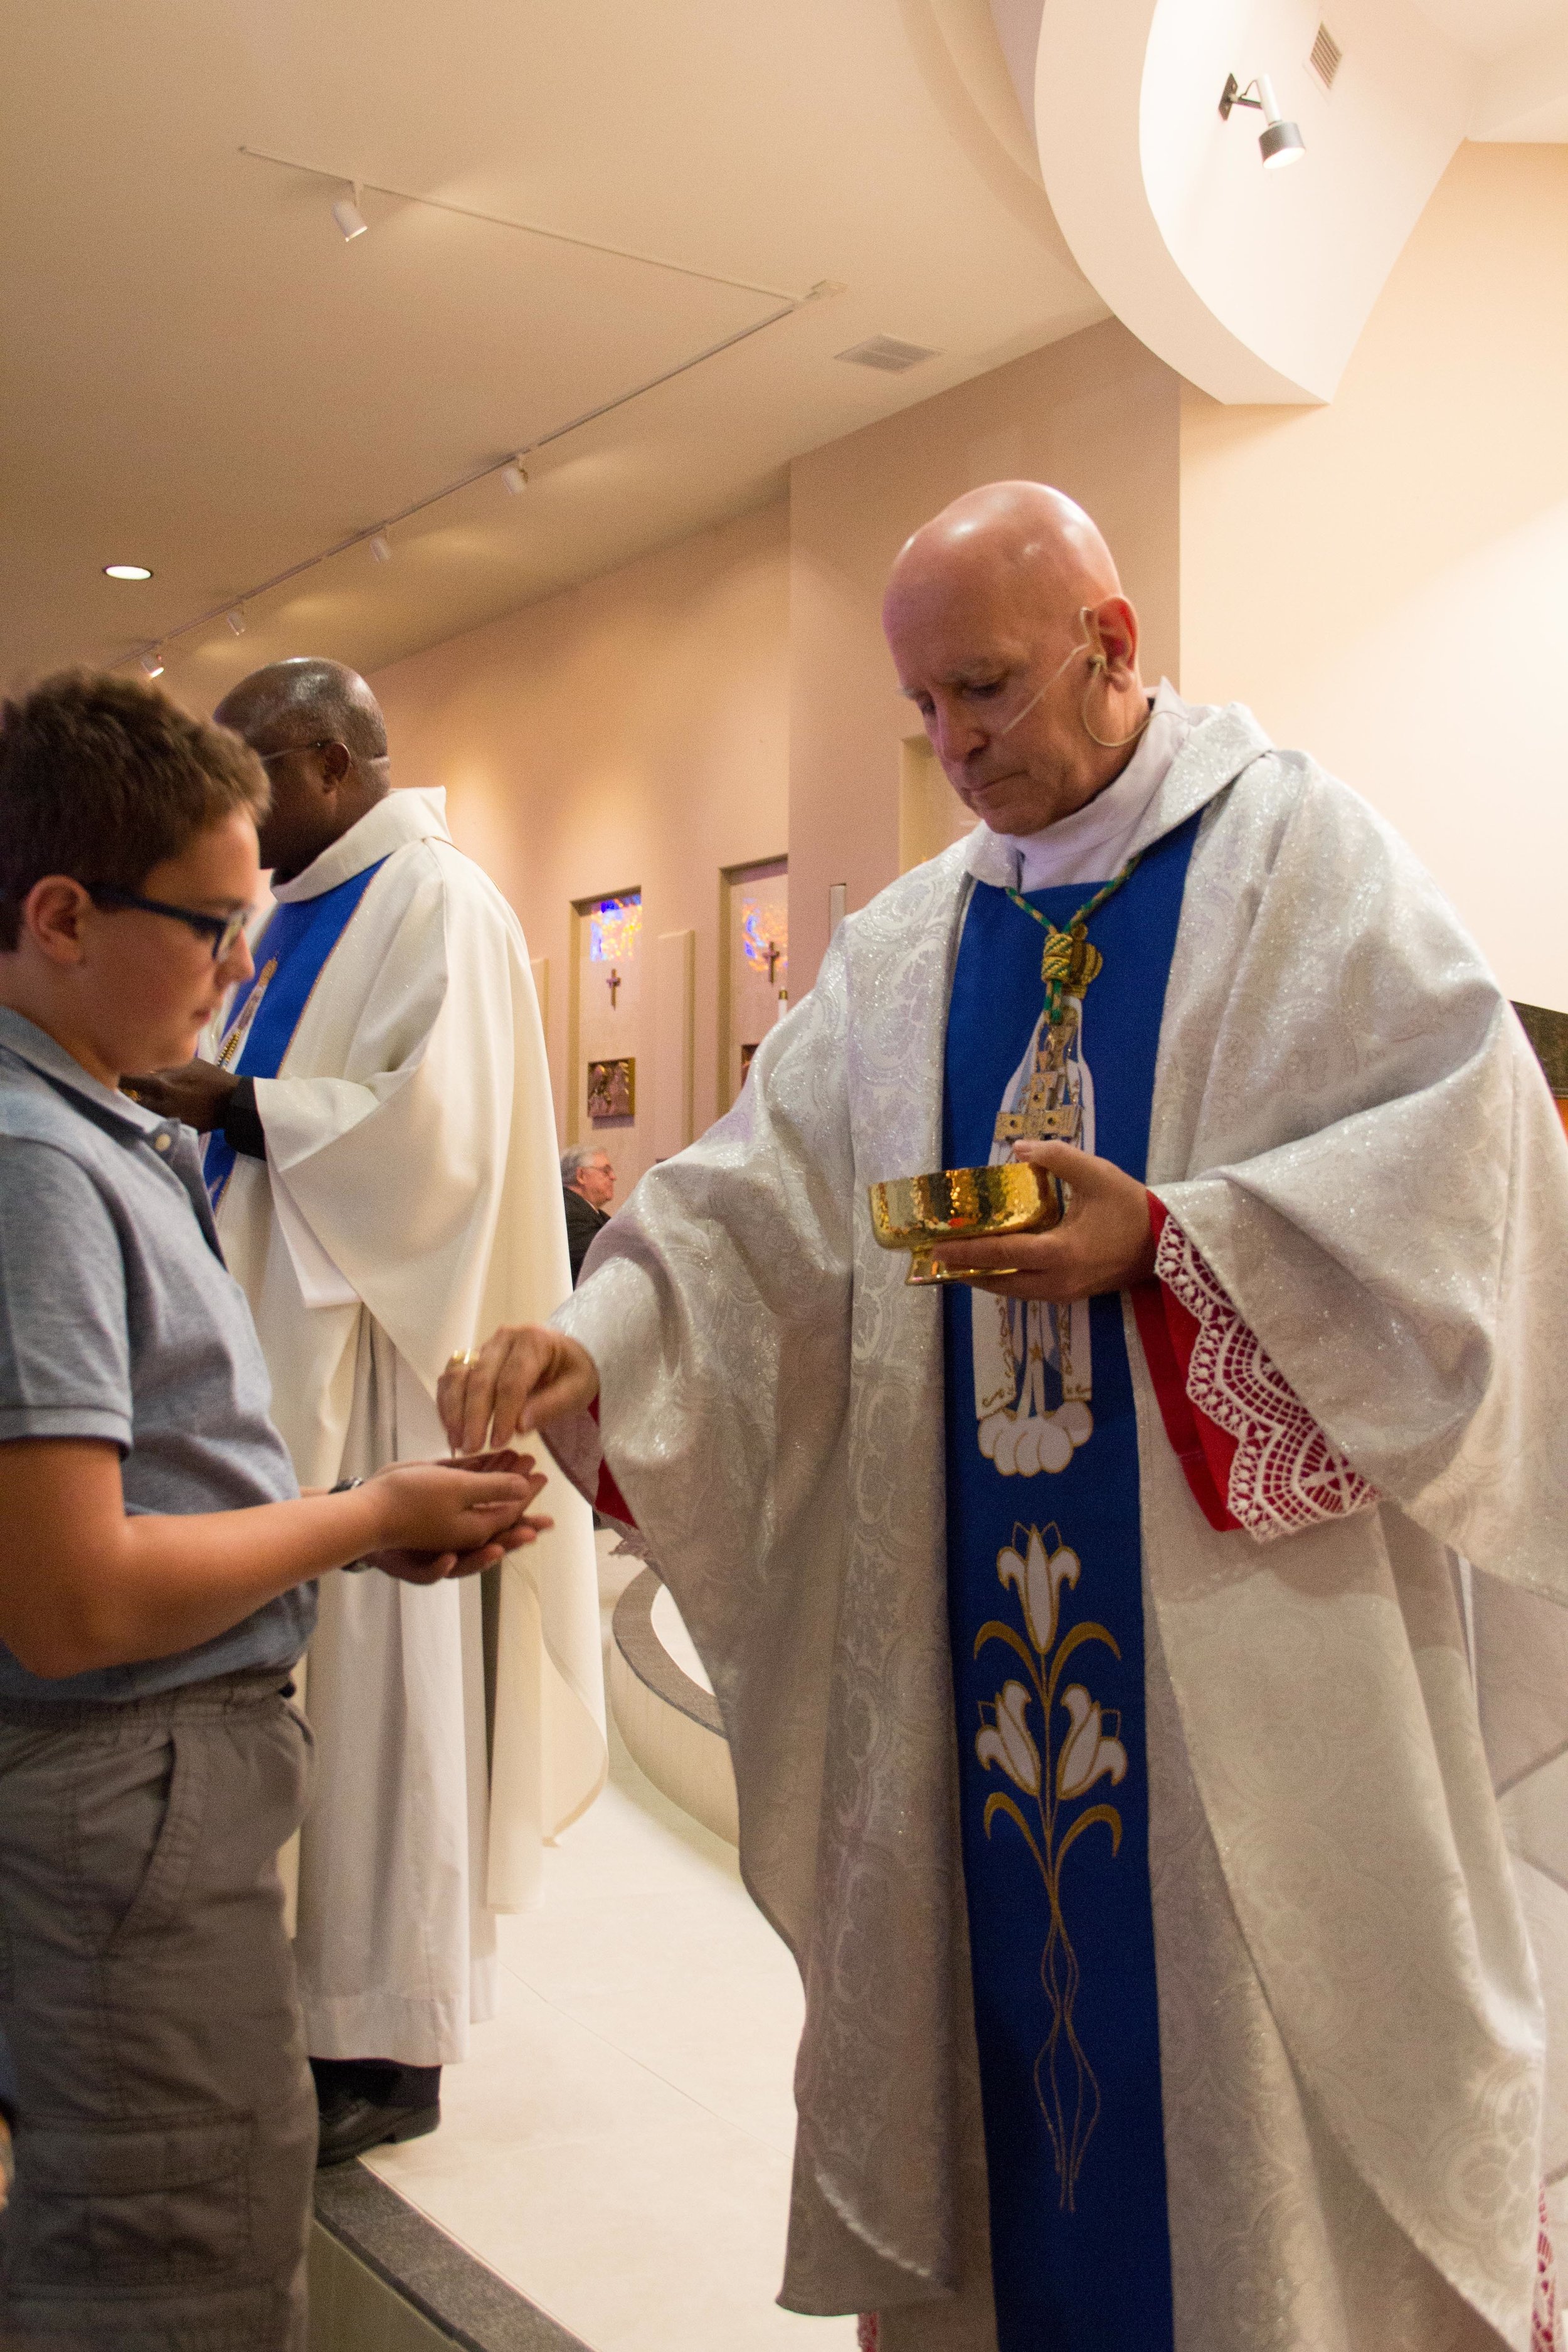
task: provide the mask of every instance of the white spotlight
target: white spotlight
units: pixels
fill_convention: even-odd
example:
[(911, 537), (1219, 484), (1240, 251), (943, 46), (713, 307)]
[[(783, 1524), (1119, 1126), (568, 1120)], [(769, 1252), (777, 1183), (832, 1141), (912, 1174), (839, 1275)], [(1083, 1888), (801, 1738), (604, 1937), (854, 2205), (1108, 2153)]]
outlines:
[(140, 657), (140, 666), (149, 679), (154, 679), (163, 675), (164, 668), (161, 648), (145, 654)]
[(349, 193), (334, 202), (331, 207), (332, 216), (345, 241), (352, 241), (366, 233), (369, 226), (359, 206), (360, 184), (354, 183)]
[(1270, 79), (1261, 75), (1243, 88), (1233, 72), (1228, 76), (1219, 104), (1220, 118), (1226, 121), (1237, 106), (1264, 112), (1266, 128), (1259, 137), (1259, 147), (1264, 168), (1276, 169), (1299, 160), (1307, 151), (1298, 125), (1282, 118)]
[(393, 551), (390, 541), (384, 533), (379, 532), (372, 536), (368, 543), (372, 556), (379, 563), (385, 564), (391, 562)]
[(510, 494), (520, 495), (527, 488), (529, 478), (521, 459), (514, 458), (500, 469), (500, 480)]
[(149, 580), (153, 576), (150, 568), (138, 564), (111, 563), (103, 567), (105, 575), (117, 581), (142, 582)]
[(226, 614), (226, 622), (232, 633), (237, 636), (243, 635), (246, 628), (246, 619), (242, 609), (237, 607)]

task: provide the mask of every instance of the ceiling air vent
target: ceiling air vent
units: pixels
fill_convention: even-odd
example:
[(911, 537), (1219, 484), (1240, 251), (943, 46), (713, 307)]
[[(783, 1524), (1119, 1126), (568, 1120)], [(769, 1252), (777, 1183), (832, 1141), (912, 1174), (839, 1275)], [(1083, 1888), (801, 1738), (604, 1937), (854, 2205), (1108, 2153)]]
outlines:
[(903, 373), (938, 355), (933, 350), (880, 334), (834, 355), (841, 361), (887, 373)]
[(1342, 51), (1326, 26), (1320, 22), (1309, 58), (1310, 68), (1325, 89), (1331, 89), (1342, 60)]

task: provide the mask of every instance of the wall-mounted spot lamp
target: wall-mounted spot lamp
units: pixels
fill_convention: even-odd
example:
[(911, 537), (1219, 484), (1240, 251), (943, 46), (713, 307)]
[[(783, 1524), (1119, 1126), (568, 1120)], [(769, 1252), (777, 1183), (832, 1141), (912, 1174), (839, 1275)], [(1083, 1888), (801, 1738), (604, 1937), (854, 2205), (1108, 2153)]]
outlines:
[(237, 607), (230, 610), (226, 616), (227, 625), (232, 633), (237, 636), (243, 635), (246, 629), (246, 618), (242, 609)]
[(392, 562), (393, 551), (391, 543), (385, 533), (378, 532), (371, 537), (368, 542), (370, 552), (374, 561), (383, 565)]
[(1218, 105), (1222, 120), (1228, 120), (1234, 107), (1245, 107), (1264, 112), (1266, 127), (1259, 137), (1260, 152), (1265, 168), (1278, 168), (1300, 159), (1306, 149), (1298, 124), (1281, 117), (1271, 81), (1267, 76), (1258, 76), (1243, 88), (1233, 72), (1228, 77)]
[(520, 495), (526, 489), (529, 478), (521, 458), (515, 458), (500, 468), (500, 479), (507, 491), (512, 495)]
[(142, 655), (140, 658), (140, 667), (150, 680), (163, 675), (164, 666), (161, 648)]

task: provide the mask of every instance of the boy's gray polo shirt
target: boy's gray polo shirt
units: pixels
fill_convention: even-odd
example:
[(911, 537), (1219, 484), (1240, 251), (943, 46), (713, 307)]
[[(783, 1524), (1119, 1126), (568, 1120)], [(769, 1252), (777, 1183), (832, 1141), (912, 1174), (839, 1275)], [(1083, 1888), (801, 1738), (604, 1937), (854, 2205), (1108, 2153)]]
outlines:
[[(209, 1513), (295, 1497), (299, 1491), (288, 1453), (268, 1417), (270, 1385), (245, 1296), (223, 1265), (193, 1135), (101, 1086), (33, 1023), (0, 1005), (0, 1444), (36, 1437), (106, 1439), (118, 1445), (128, 1512)], [(0, 1643), (0, 1694), (48, 1700), (127, 1700), (247, 1667), (287, 1668), (300, 1657), (315, 1622), (313, 1583), (270, 1601), (218, 1638), (167, 1658), (51, 1681), (31, 1675)]]

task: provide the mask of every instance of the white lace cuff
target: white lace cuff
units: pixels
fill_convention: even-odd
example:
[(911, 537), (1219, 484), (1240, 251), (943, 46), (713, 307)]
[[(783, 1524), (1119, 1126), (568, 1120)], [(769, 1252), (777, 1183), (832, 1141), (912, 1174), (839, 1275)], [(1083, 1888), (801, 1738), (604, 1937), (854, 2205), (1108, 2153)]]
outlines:
[(1237, 1441), (1226, 1497), (1232, 1517), (1258, 1541), (1269, 1541), (1317, 1522), (1344, 1517), (1376, 1506), (1377, 1494), (1323, 1433), (1238, 1312), (1207, 1262), (1173, 1217), (1167, 1213), (1157, 1249), (1155, 1275), (1199, 1326), (1184, 1385), (1194, 1407)]

